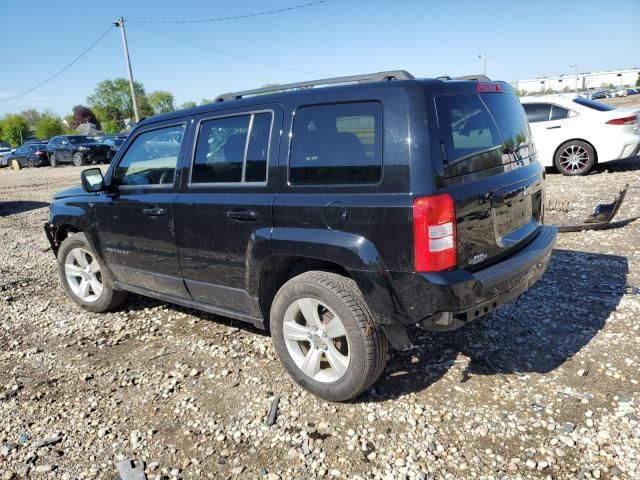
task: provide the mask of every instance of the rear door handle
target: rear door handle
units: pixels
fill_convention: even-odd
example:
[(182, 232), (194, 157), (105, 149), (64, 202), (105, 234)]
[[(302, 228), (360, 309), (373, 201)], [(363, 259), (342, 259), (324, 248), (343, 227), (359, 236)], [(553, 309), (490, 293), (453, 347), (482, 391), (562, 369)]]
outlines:
[(231, 219), (242, 221), (252, 221), (258, 219), (258, 212), (251, 210), (236, 210), (234, 211), (227, 211), (227, 217)]
[(166, 215), (166, 210), (162, 208), (160, 208), (154, 207), (156, 208), (146, 208), (142, 210), (143, 214), (154, 217)]
[(547, 129), (558, 129), (562, 127), (558, 125), (554, 126), (551, 126), (545, 128)]

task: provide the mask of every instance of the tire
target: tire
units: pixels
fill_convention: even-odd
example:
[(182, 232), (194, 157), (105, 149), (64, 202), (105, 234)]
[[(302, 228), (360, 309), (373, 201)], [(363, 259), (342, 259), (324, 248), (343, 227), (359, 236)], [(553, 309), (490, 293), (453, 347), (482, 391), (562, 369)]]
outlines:
[(77, 152), (73, 154), (72, 159), (74, 165), (77, 166), (82, 166), (86, 164), (85, 158), (83, 154), (78, 152)]
[[(79, 306), (88, 311), (99, 313), (109, 311), (122, 304), (127, 298), (127, 292), (113, 289), (113, 281), (109, 272), (102, 261), (96, 254), (83, 233), (75, 233), (68, 236), (62, 243), (58, 251), (57, 260), (58, 272), (62, 283), (67, 293)], [(84, 289), (86, 281), (88, 285)]]
[(29, 159), (28, 162), (28, 167), (30, 168), (34, 168), (35, 164), (34, 166), (34, 161), (31, 159)]
[[(388, 353), (388, 342), (380, 327), (376, 325), (360, 291), (353, 280), (338, 274), (321, 271), (309, 271), (293, 278), (283, 285), (274, 298), (270, 314), (270, 325), (274, 346), (279, 358), (294, 381), (316, 396), (331, 401), (345, 401), (356, 397), (371, 386), (380, 376), (386, 364)], [(314, 311), (318, 316), (314, 319), (318, 329), (314, 330), (307, 318), (312, 316)]]
[(592, 146), (583, 141), (577, 140), (571, 140), (561, 145), (557, 150), (554, 159), (554, 163), (556, 167), (563, 175), (570, 176), (585, 175), (592, 169), (595, 164), (595, 152)]
[(21, 164), (17, 159), (13, 159), (11, 162), (11, 166), (13, 170), (18, 171), (22, 169), (22, 165)]
[(53, 153), (51, 153), (49, 157), (49, 162), (52, 167), (56, 167), (60, 165), (59, 164), (55, 154)]

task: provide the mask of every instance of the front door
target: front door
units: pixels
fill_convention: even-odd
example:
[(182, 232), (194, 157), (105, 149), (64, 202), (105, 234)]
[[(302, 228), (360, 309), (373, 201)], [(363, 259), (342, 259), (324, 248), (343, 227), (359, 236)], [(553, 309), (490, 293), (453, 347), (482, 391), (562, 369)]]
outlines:
[[(103, 202), (96, 203), (97, 228), (100, 245), (104, 258), (118, 280), (127, 285), (182, 298), (189, 297), (183, 282), (175, 243), (173, 203), (178, 193), (177, 163), (184, 149), (182, 143), (186, 126), (182, 123), (152, 128), (138, 132), (117, 164), (113, 167), (108, 181), (110, 190)], [(171, 148), (157, 149), (158, 139), (167, 134), (173, 134), (179, 141)]]
[(277, 148), (282, 120), (281, 107), (269, 106), (259, 109), (210, 118), (199, 117), (194, 157), (188, 178), (183, 179), (183, 188), (175, 203), (176, 239), (185, 283), (194, 300), (258, 317), (260, 313), (256, 295), (252, 295), (248, 285), (249, 270), (257, 252), (268, 249), (272, 224), (272, 207), (275, 196), (275, 166), (278, 153)]

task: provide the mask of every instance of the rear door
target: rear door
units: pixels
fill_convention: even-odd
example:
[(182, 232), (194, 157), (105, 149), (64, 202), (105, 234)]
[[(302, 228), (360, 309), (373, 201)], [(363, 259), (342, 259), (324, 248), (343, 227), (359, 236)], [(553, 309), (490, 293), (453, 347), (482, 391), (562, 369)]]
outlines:
[[(493, 88), (486, 92), (473, 92), (436, 96), (436, 108), (445, 166), (447, 189), (454, 199), (457, 219), (458, 265), (462, 267), (477, 265), (496, 260), (523, 245), (534, 236), (542, 220), (542, 168), (536, 160), (529, 128), (523, 108), (515, 95)], [(478, 89), (482, 90), (483, 84), (478, 84)]]
[(275, 196), (276, 179), (274, 175), (282, 120), (282, 108), (277, 104), (247, 110), (203, 115), (196, 119), (195, 142), (189, 175), (185, 180), (182, 191), (175, 201), (175, 219), (177, 246), (185, 283), (194, 300), (256, 317), (260, 316), (258, 301), (248, 293), (248, 272), (258, 250), (268, 249), (273, 225), (272, 208)]

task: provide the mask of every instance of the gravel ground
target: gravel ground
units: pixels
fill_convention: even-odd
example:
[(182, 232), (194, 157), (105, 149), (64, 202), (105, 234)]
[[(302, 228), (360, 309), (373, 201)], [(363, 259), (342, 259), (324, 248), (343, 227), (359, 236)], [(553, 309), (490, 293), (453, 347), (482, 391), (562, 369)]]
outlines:
[[(561, 234), (548, 272), (538, 284), (517, 301), (460, 330), (448, 333), (417, 333), (415, 350), (392, 354), (388, 366), (375, 388), (351, 403), (335, 404), (317, 400), (293, 384), (278, 361), (268, 336), (245, 324), (135, 296), (118, 312), (103, 315), (83, 312), (64, 295), (42, 227), (47, 217), (46, 204), (55, 190), (78, 182), (79, 169), (70, 167), (0, 172), (0, 478), (116, 478), (116, 463), (124, 458), (144, 458), (148, 478), (447, 478), (640, 479), (640, 322), (640, 186), (637, 163), (626, 162), (577, 179), (548, 174), (549, 219), (584, 218), (596, 203), (609, 202), (625, 182), (632, 185), (612, 230)], [(277, 419), (271, 427), (265, 423), (273, 399), (280, 398)]]

